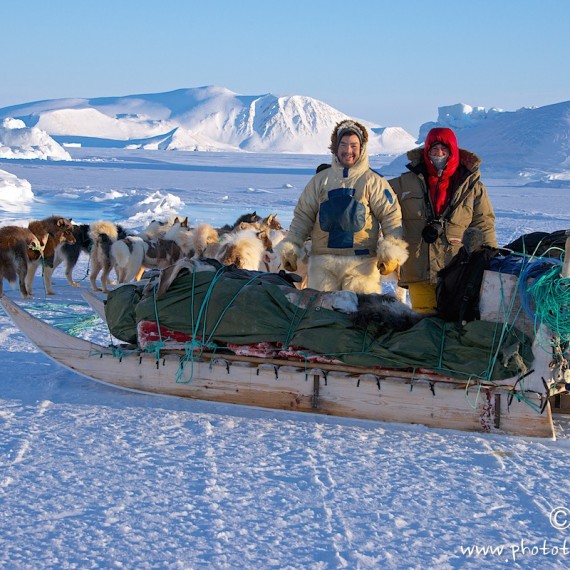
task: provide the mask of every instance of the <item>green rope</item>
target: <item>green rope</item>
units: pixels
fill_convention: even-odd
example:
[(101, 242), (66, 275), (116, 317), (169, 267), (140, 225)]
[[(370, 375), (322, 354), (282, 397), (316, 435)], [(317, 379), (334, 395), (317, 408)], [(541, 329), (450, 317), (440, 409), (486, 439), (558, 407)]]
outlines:
[(95, 316), (88, 316), (84, 317), (78, 321), (70, 328), (66, 332), (71, 335), (76, 337), (82, 332), (91, 329), (94, 324), (100, 322), (101, 318), (97, 315)]
[(471, 386), (472, 377), (469, 377), (465, 389), (465, 400), (470, 407), (474, 410), (476, 410), (480, 396), (482, 386), (481, 382), (477, 382), (476, 387), (476, 394), (474, 403), (472, 404), (469, 398), (469, 390)]
[[(319, 293), (314, 293), (309, 299), (305, 308), (302, 312), (300, 306), (298, 305), (295, 306), (295, 311), (291, 319), (283, 344), (283, 346), (288, 347), (293, 336), (298, 327), (305, 317), (308, 311), (313, 305)], [(297, 314), (301, 313), (299, 317), (297, 319)], [(295, 320), (297, 322), (295, 325)]]
[(439, 358), (438, 363), (438, 368), (442, 369), (443, 365), (443, 356), (445, 343), (445, 339), (446, 325), (444, 324), (442, 328), (442, 332), (440, 342)]
[[(239, 291), (230, 302), (214, 326), (207, 340), (207, 323), (205, 318), (214, 287), (226, 270), (225, 266), (217, 270), (208, 288), (196, 317), (194, 311), (195, 286), (196, 268), (193, 269), (191, 296), (191, 331), (192, 340), (185, 343), (184, 347), (185, 353), (180, 359), (176, 377), (176, 383), (188, 383), (192, 380), (194, 371), (194, 361), (201, 356), (205, 349), (215, 353), (218, 347), (211, 339), (223, 316), (239, 293)], [(190, 376), (186, 380), (184, 377), (188, 361), (190, 364)], [(202, 322), (202, 334), (198, 335), (198, 330)], [(156, 317), (158, 325), (158, 313)], [(198, 341), (198, 336), (202, 339)]]
[(514, 390), (510, 390), (509, 393), (513, 395), (513, 397), (517, 399), (517, 401), (524, 403), (530, 407), (537, 412), (541, 412), (541, 407), (536, 404), (526, 397), (526, 392), (524, 388), (519, 391)]
[(564, 343), (570, 341), (570, 278), (564, 278), (560, 277), (560, 266), (557, 265), (539, 277), (533, 285), (528, 288), (528, 292), (533, 299), (535, 308), (535, 317), (536, 329), (539, 330), (541, 323), (545, 325), (556, 334), (557, 334)]
[[(155, 314), (155, 319), (157, 324), (157, 328), (159, 337), (159, 341), (160, 345), (164, 344), (162, 339), (161, 328), (159, 321), (157, 301), (157, 284), (155, 284), (153, 288), (153, 306)], [(158, 348), (157, 360), (160, 358), (160, 348)]]

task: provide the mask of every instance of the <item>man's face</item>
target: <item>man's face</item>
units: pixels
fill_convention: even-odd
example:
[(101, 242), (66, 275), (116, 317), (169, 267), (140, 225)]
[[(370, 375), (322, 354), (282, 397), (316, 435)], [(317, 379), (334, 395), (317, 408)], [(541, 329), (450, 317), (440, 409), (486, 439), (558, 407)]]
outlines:
[(450, 153), (448, 147), (440, 143), (436, 143), (430, 147), (428, 154), (430, 158), (441, 157), (448, 158)]
[(347, 134), (342, 137), (338, 147), (337, 156), (340, 163), (345, 167), (349, 168), (355, 165), (361, 154), (361, 145), (358, 136), (354, 134)]

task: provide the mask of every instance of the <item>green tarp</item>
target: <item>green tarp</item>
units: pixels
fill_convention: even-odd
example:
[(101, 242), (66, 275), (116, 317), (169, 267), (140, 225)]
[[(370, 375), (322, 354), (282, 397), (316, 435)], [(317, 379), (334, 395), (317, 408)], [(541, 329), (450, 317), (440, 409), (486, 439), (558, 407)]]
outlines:
[(215, 343), (222, 346), (226, 343), (247, 344), (261, 342), (275, 342), (334, 357), (352, 365), (431, 369), (451, 376), (499, 379), (515, 376), (521, 373), (514, 358), (504, 367), (497, 345), (509, 347), (520, 344), (519, 352), (528, 367), (532, 359), (529, 339), (516, 329), (504, 332), (500, 324), (482, 321), (473, 321), (463, 326), (434, 318), (425, 318), (406, 332), (388, 332), (374, 339), (352, 326), (348, 315), (316, 306), (303, 309), (291, 303), (286, 297), (283, 288), (259, 277), (229, 278), (222, 272), (183, 273), (178, 276), (162, 299), (156, 300), (153, 295), (141, 297), (141, 289), (135, 285), (125, 285), (110, 292), (106, 305), (106, 314), (111, 334), (127, 342), (136, 342), (136, 323), (142, 320), (157, 321), (164, 327), (199, 337), (205, 343)]

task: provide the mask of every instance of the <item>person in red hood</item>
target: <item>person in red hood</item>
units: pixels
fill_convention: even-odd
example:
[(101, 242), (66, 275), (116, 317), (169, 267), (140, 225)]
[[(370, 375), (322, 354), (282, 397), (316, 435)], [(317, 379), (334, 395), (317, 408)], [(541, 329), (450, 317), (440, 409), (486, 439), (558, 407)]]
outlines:
[(497, 247), (495, 228), (495, 214), (486, 189), (480, 179), (480, 159), (474, 154), (459, 147), (455, 133), (450, 128), (433, 128), (428, 133), (424, 146), (409, 151), (407, 155), (410, 162), (407, 166), (409, 171), (389, 181), (399, 200), (402, 211), (403, 239), (409, 244), (409, 257), (401, 268), (399, 285), (408, 289), (412, 308), (421, 312), (434, 312), (436, 308), (436, 293), (437, 275), (461, 249), (464, 232), (469, 228), (478, 228), (482, 233), (483, 246)]

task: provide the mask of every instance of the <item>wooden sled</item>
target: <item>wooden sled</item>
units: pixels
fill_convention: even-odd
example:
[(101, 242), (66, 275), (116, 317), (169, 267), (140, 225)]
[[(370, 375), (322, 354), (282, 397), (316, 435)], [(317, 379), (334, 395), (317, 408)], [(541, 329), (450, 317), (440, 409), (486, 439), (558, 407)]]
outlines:
[(81, 294), (83, 298), (88, 304), (97, 314), (102, 320), (106, 322), (105, 310), (104, 305), (104, 301), (99, 297), (90, 291), (84, 290)]
[[(230, 355), (203, 354), (191, 359), (179, 351), (161, 351), (159, 359), (153, 353), (134, 351), (124, 352), (112, 347), (105, 347), (67, 334), (34, 317), (4, 296), (0, 300), (1, 305), (17, 326), (42, 352), (70, 370), (102, 383), (129, 390), (241, 405), (388, 422), (420, 424), (430, 427), (546, 438), (555, 438), (549, 399), (554, 394), (532, 390), (516, 392), (517, 378), (494, 382), (472, 383), (427, 371), (421, 372), (332, 364), (314, 364), (282, 359), (271, 359)], [(534, 375), (537, 380), (550, 377), (548, 357), (537, 358)]]

